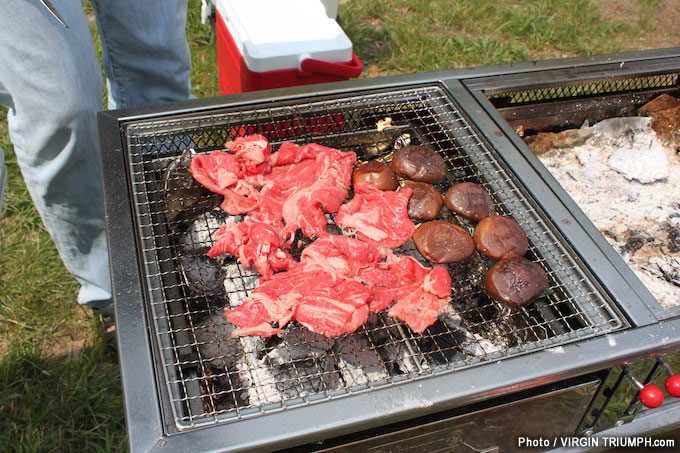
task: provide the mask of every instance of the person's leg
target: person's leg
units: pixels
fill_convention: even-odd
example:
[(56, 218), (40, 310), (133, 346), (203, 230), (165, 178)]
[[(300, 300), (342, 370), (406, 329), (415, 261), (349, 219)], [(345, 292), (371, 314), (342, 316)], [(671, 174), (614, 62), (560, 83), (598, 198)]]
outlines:
[(187, 0), (91, 0), (95, 8), (95, 12), (102, 42), (104, 66), (109, 92), (109, 109), (126, 108), (142, 105), (189, 99), (191, 92), (190, 76), (191, 66), (191, 57), (186, 35)]
[(0, 102), (9, 107), (8, 120), (10, 135), (21, 171), (33, 200), (67, 268), (82, 285), (77, 302), (101, 308), (111, 302), (111, 288), (96, 137), (95, 113), (102, 109), (102, 77), (81, 0), (50, 0), (69, 26), (64, 28), (38, 0), (0, 0), (0, 91)]

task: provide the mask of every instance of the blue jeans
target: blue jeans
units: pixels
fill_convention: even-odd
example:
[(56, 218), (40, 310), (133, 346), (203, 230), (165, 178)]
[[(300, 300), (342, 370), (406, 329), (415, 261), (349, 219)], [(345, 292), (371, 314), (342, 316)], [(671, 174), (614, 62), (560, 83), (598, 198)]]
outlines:
[[(62, 26), (38, 0), (0, 0), (0, 102), (10, 108), (7, 116), (10, 135), (21, 171), (32, 198), (67, 268), (81, 284), (77, 302), (95, 307), (107, 306), (112, 297), (97, 144), (95, 114), (102, 109), (102, 75), (81, 0), (50, 0), (69, 28)], [(104, 68), (109, 92), (109, 108), (126, 108), (139, 105), (186, 99), (190, 97), (190, 53), (186, 38), (187, 0), (92, 0), (103, 49)]]

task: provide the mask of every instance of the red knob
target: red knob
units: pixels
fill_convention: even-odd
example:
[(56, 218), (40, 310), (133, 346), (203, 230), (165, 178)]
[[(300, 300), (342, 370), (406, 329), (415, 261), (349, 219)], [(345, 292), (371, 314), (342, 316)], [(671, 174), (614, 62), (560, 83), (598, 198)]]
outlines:
[(665, 386), (667, 393), (674, 397), (680, 397), (680, 375), (672, 375), (668, 377), (665, 383)]
[(663, 403), (664, 397), (662, 390), (658, 387), (650, 384), (651, 385), (647, 385), (640, 390), (640, 400), (646, 407), (650, 408), (654, 408), (658, 407)]

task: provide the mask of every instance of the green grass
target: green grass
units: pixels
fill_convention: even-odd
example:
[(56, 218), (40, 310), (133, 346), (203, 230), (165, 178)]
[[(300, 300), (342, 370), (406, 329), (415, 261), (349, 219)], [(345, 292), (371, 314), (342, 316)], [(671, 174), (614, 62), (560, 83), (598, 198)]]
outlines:
[(115, 352), (104, 343), (97, 342), (86, 347), (75, 357), (56, 357), (48, 354), (36, 343), (14, 344), (4, 351), (0, 361), (0, 414), (0, 445), (4, 446), (2, 451), (69, 451), (78, 452), (123, 451), (127, 448), (125, 435), (119, 372)]
[(533, 59), (618, 52), (631, 49), (632, 40), (654, 27), (649, 13), (661, 4), (652, 0), (640, 1), (640, 14), (632, 17), (602, 17), (592, 0), (534, 0), (524, 1), (498, 0), (437, 1), (421, 0), (349, 0), (338, 9), (344, 28), (354, 44), (358, 54), (367, 65), (375, 64), (384, 73), (402, 73), (439, 70), (460, 67), (517, 62)]
[[(4, 149), (9, 176), (0, 223), (0, 443), (3, 451), (120, 451), (127, 448), (124, 424), (119, 370), (116, 355), (108, 348), (90, 312), (76, 305), (77, 284), (64, 267), (31, 201), (20, 174), (7, 131), (6, 109), (0, 107), (0, 145)], [(363, 75), (406, 73), (569, 56), (632, 50), (643, 34), (656, 30), (654, 11), (662, 6), (662, 0), (638, 0), (629, 4), (635, 14), (628, 10), (608, 16), (600, 13), (593, 0), (558, 1), (554, 0), (511, 1), (505, 0), (349, 0), (339, 5), (339, 16), (357, 54), (368, 67)], [(200, 24), (200, 0), (190, 0), (187, 35), (193, 59), (192, 84), (197, 98), (218, 95), (218, 80), (215, 43), (210, 27)], [(102, 50), (95, 32), (95, 48)]]

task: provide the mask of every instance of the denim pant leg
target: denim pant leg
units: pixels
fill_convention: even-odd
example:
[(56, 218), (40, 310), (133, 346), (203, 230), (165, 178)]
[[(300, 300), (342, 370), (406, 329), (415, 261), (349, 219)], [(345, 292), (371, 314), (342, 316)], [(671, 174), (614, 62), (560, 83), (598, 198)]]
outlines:
[(191, 93), (190, 73), (191, 69), (191, 56), (186, 37), (187, 6), (188, 0), (91, 0), (94, 7), (102, 43), (104, 65), (109, 93), (108, 109), (126, 108), (142, 105), (189, 99)]
[(101, 306), (111, 302), (111, 288), (96, 137), (95, 113), (102, 108), (102, 78), (87, 22), (80, 0), (50, 0), (70, 28), (65, 28), (36, 0), (0, 0), (0, 102), (9, 107), (8, 120), (10, 135), (21, 171), (33, 200), (67, 268), (81, 284), (78, 303)]
[(0, 146), (0, 219), (2, 215), (2, 209), (4, 197), (4, 192), (6, 184), (7, 178), (7, 169), (4, 163), (4, 152)]

